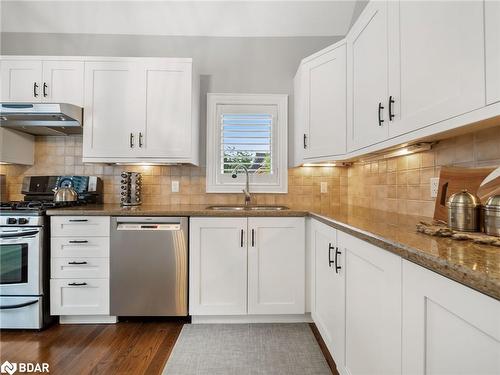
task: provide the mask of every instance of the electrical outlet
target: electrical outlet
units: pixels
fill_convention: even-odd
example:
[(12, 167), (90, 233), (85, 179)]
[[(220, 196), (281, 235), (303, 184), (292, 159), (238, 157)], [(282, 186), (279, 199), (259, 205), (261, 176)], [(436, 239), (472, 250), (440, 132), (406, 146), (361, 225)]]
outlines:
[(438, 194), (439, 180), (439, 178), (437, 177), (433, 177), (431, 178), (430, 179), (430, 194), (431, 198), (436, 198)]
[(176, 193), (179, 192), (179, 181), (173, 180), (171, 183), (171, 187), (172, 193)]
[(320, 192), (323, 193), (327, 193), (328, 191), (328, 187), (327, 182), (321, 182), (320, 185)]

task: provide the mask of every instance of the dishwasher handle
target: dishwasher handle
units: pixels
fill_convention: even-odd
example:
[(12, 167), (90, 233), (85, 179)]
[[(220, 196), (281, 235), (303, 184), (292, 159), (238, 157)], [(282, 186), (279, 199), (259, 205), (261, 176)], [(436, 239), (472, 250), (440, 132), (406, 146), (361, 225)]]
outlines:
[(180, 223), (122, 223), (118, 223), (116, 230), (121, 231), (180, 231), (181, 227)]

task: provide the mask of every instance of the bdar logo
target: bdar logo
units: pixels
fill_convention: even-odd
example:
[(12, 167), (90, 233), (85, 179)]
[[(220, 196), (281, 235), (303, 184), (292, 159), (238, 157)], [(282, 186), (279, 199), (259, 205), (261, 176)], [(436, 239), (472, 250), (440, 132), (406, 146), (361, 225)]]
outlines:
[(7, 373), (11, 375), (13, 375), (17, 370), (17, 364), (15, 363), (10, 363), (9, 361), (5, 361), (0, 367), (1, 374), (2, 373)]

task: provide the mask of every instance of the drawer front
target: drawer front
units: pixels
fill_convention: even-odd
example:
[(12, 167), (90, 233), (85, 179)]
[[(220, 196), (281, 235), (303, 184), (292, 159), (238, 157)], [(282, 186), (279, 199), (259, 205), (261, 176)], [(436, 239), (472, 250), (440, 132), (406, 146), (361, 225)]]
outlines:
[(97, 257), (101, 258), (105, 258), (109, 257), (110, 241), (109, 237), (51, 237), (51, 258), (68, 257), (86, 257), (93, 258)]
[(109, 315), (109, 279), (51, 279), (50, 286), (51, 297), (50, 310), (51, 315), (98, 315), (102, 314)]
[(110, 236), (110, 216), (55, 216), (51, 218), (51, 236)]
[(96, 279), (103, 278), (109, 278), (109, 258), (71, 258), (51, 258), (51, 278), (61, 279), (62, 278), (92, 278)]

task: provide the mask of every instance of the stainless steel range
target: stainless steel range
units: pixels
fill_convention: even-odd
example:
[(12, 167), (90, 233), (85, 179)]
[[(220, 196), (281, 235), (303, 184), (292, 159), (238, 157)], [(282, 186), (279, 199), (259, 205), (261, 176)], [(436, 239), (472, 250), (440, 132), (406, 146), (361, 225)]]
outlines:
[[(35, 176), (24, 178), (22, 191), (25, 201), (0, 202), (0, 329), (11, 328), (41, 329), (50, 322), (49, 309), (49, 280), (50, 276), (49, 263), (49, 221), (45, 214), (49, 208), (98, 202), (101, 197), (101, 182), (97, 177), (79, 176)], [(53, 188), (71, 186), (78, 192), (78, 201), (70, 202), (53, 202)]]

